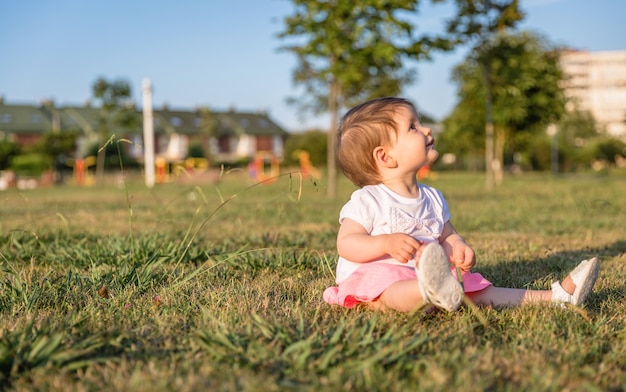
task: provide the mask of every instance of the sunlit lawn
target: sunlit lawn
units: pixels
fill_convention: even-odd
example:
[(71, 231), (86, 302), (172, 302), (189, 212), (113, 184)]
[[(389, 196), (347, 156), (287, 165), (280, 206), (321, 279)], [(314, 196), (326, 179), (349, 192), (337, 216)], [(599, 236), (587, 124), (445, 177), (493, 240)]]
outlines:
[(626, 172), (554, 177), (545, 173), (510, 177), (497, 190), (487, 194), (481, 174), (441, 173), (426, 181), (442, 190), (450, 205), (455, 227), (475, 249), (479, 259), (477, 270), (499, 286), (548, 288), (554, 279), (560, 279), (582, 259), (597, 256), (602, 260), (600, 279), (586, 307), (529, 306), (518, 309), (464, 309), (456, 313), (377, 314), (365, 309), (345, 310), (324, 304), (321, 293), (334, 282), (335, 240), (339, 210), (354, 188), (342, 179), (337, 199), (327, 199), (324, 178), (317, 182), (286, 174), (271, 184), (256, 185), (241, 172), (226, 173), (219, 183), (193, 185), (169, 183), (147, 190), (138, 175), (130, 175), (124, 184), (112, 179), (103, 186), (80, 188), (72, 185), (19, 192), (13, 188), (0, 194), (0, 390), (166, 390), (189, 391), (212, 390), (469, 390), (626, 390), (626, 232)]

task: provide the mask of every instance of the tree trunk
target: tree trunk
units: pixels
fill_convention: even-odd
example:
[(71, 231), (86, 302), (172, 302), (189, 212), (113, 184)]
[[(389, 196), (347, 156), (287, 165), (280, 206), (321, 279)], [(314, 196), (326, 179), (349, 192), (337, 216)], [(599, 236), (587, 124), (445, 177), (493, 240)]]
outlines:
[(96, 176), (95, 180), (97, 185), (102, 187), (104, 184), (104, 179), (105, 167), (107, 140), (109, 132), (108, 131), (107, 120), (111, 113), (101, 111), (100, 114), (101, 117), (99, 141), (99, 149), (97, 153), (96, 164)]
[(490, 70), (489, 64), (485, 62), (480, 62), (480, 65), (483, 72), (483, 81), (485, 89), (485, 120), (486, 124), (485, 129), (485, 158), (486, 180), (486, 187), (488, 191), (493, 190), (494, 184), (494, 137), (493, 114), (492, 115), (493, 106), (491, 89)]
[(337, 173), (336, 156), (337, 134), (336, 130), (338, 114), (338, 105), (339, 87), (336, 80), (332, 80), (329, 88), (328, 105), (331, 120), (327, 138), (328, 143), (327, 150), (327, 173), (328, 179), (327, 184), (327, 198), (335, 198), (337, 193)]
[(503, 180), (503, 172), (504, 152), (504, 148), (506, 139), (506, 135), (505, 130), (499, 129), (495, 132), (494, 155), (494, 176), (495, 184), (498, 185), (502, 184)]
[(96, 162), (96, 182), (98, 186), (103, 186), (104, 184), (104, 170), (105, 168), (106, 148), (102, 147), (98, 152)]

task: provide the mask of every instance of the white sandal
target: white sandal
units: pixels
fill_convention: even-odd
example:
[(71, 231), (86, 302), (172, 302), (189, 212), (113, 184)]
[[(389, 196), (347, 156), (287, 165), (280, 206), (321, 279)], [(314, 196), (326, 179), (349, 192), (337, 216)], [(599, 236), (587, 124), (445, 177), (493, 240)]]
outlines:
[(438, 243), (434, 242), (427, 245), (422, 252), (420, 259), (415, 268), (421, 293), (425, 302), (431, 304), (449, 311), (453, 311), (457, 310), (463, 301), (464, 293), (462, 286), (454, 276), (450, 269), (450, 263), (442, 247)]
[(584, 260), (569, 274), (576, 287), (573, 294), (569, 294), (564, 290), (559, 281), (552, 283), (552, 301), (559, 303), (571, 303), (575, 305), (580, 305), (584, 303), (591, 292), (599, 273), (599, 261), (596, 257), (589, 260)]

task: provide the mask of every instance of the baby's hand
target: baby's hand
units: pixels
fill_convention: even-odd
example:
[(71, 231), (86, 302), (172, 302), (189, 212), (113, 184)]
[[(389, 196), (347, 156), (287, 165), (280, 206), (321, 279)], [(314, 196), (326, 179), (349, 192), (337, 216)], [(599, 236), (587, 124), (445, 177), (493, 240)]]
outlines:
[(385, 240), (385, 252), (392, 257), (401, 263), (405, 263), (414, 258), (417, 251), (421, 246), (421, 243), (409, 235), (401, 233), (395, 233), (393, 234), (386, 235)]
[(458, 241), (454, 243), (452, 250), (453, 252), (451, 259), (452, 263), (459, 267), (464, 271), (469, 271), (476, 263), (476, 259), (475, 254), (472, 248), (467, 245), (464, 241)]

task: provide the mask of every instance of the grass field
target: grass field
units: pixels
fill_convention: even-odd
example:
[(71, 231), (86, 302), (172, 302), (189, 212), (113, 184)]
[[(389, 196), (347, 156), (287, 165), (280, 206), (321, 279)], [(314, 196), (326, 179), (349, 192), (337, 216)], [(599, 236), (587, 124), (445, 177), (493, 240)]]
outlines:
[(323, 180), (316, 183), (285, 174), (272, 184), (254, 185), (241, 173), (226, 173), (218, 184), (194, 185), (163, 184), (147, 191), (139, 178), (128, 177), (125, 185), (84, 188), (67, 186), (20, 192), (11, 190), (0, 193), (0, 390), (102, 391), (218, 391), (335, 390), (397, 391), (418, 390), (505, 391), (626, 390), (626, 173), (561, 177), (535, 174), (508, 178), (495, 192), (485, 193), (483, 177), (477, 174), (442, 173), (426, 182), (442, 190), (451, 207), (454, 226), (477, 251), (477, 270), (499, 286), (548, 288), (553, 280), (560, 279), (582, 259), (598, 256), (602, 260), (600, 276), (589, 302), (582, 308), (533, 305), (515, 309), (464, 309), (455, 313), (375, 313), (366, 309), (343, 309), (323, 304), (322, 291), (334, 282), (335, 244), (338, 211), (354, 188), (342, 180), (336, 200), (327, 199)]

